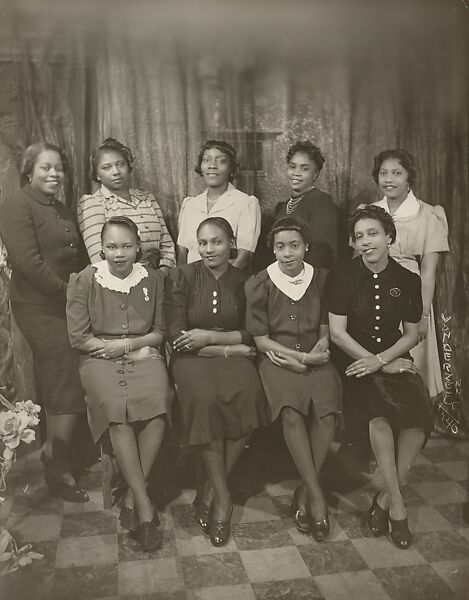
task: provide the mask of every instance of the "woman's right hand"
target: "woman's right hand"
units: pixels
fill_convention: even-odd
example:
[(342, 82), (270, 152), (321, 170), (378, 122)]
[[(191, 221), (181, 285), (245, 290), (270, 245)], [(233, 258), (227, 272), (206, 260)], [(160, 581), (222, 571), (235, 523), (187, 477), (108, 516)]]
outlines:
[(228, 358), (247, 358), (252, 360), (256, 358), (256, 354), (257, 352), (255, 347), (250, 346), (243, 344), (235, 344), (227, 346), (227, 354)]
[(414, 363), (411, 359), (402, 358), (398, 358), (391, 361), (386, 365), (382, 367), (382, 371), (387, 374), (406, 373), (418, 374), (418, 369)]
[(272, 363), (282, 368), (284, 368), (298, 374), (302, 374), (308, 371), (308, 367), (300, 362), (294, 358), (284, 353), (277, 351), (267, 351), (266, 355)]

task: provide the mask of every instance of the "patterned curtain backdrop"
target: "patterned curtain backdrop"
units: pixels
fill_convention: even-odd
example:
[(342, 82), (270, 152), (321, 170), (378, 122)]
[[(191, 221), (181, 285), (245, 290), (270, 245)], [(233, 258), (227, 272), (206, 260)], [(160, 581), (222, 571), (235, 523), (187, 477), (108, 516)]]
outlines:
[[(441, 261), (437, 281), (436, 303), (449, 401), (462, 392), (469, 412), (469, 360), (464, 349), (469, 343), (468, 293), (469, 289), (468, 210), (468, 136), (464, 22), (465, 8), (459, 1), (396, 2), (389, 6), (361, 1), (327, 9), (321, 2), (294, 12), (290, 3), (251, 3), (246, 13), (235, 3), (204, 12), (199, 5), (179, 10), (131, 10), (110, 12), (93, 4), (92, 18), (58, 7), (54, 19), (35, 21), (38, 9), (34, 1), (18, 0), (15, 35), (10, 41), (19, 70), (25, 143), (45, 137), (66, 147), (72, 166), (66, 196), (72, 204), (91, 187), (87, 166), (92, 147), (110, 135), (131, 146), (136, 161), (132, 184), (152, 191), (158, 197), (174, 236), (177, 232), (177, 216), (184, 195), (198, 193), (204, 186), (193, 170), (200, 143), (209, 136), (230, 140), (239, 150), (241, 166), (238, 187), (259, 197), (266, 227), (276, 202), (288, 198), (289, 191), (285, 175), (285, 153), (292, 140), (309, 138), (320, 146), (327, 160), (317, 186), (330, 194), (341, 209), (343, 224), (352, 206), (378, 198), (371, 174), (373, 158), (382, 149), (403, 145), (416, 157), (418, 169), (417, 196), (428, 203), (444, 205), (449, 222), (451, 254)], [(259, 267), (272, 256), (260, 248)], [(342, 237), (342, 255), (348, 255), (345, 231)]]

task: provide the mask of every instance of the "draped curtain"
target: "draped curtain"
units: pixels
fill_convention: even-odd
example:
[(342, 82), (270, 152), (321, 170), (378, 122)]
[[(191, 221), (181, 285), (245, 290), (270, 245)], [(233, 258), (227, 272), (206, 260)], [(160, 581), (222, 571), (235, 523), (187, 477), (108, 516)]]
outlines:
[[(445, 207), (449, 224), (451, 253), (440, 262), (437, 280), (436, 303), (444, 363), (444, 327), (450, 328), (452, 391), (464, 389), (469, 409), (469, 360), (465, 351), (469, 340), (469, 249), (466, 241), (469, 231), (467, 158), (468, 154), (467, 91), (464, 59), (468, 51), (464, 27), (464, 8), (460, 3), (443, 0), (422, 4), (397, 2), (384, 13), (374, 2), (368, 13), (360, 13), (360, 1), (349, 14), (315, 10), (310, 21), (299, 16), (289, 31), (286, 19), (274, 28), (264, 7), (242, 27), (226, 18), (226, 27), (213, 28), (213, 15), (204, 19), (196, 12), (184, 15), (184, 27), (167, 28), (165, 20), (146, 22), (144, 13), (125, 18), (84, 20), (72, 28), (67, 15), (28, 36), (24, 26), (25, 15), (20, 10), (12, 13), (16, 26), (14, 62), (20, 91), (19, 104), (24, 133), (22, 144), (46, 138), (66, 148), (71, 167), (64, 198), (72, 205), (93, 187), (87, 172), (91, 148), (110, 135), (129, 145), (136, 157), (131, 184), (154, 192), (160, 202), (173, 235), (177, 236), (177, 217), (184, 195), (199, 193), (203, 184), (193, 169), (201, 142), (208, 137), (221, 137), (237, 146), (241, 164), (240, 187), (259, 196), (266, 224), (276, 203), (289, 195), (284, 173), (286, 149), (293, 139), (310, 139), (319, 145), (327, 160), (317, 186), (330, 193), (340, 208), (343, 225), (352, 206), (378, 197), (371, 175), (373, 156), (383, 149), (404, 146), (416, 157), (418, 169), (417, 198)], [(346, 235), (343, 230), (342, 255), (347, 255)], [(261, 264), (271, 256), (260, 248)], [(224, 22), (220, 12), (217, 23)]]

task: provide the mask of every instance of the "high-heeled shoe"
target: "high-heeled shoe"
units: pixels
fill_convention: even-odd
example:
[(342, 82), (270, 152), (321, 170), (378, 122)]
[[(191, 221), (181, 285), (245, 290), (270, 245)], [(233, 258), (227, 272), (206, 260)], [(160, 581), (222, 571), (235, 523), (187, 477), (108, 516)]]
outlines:
[(309, 533), (311, 529), (311, 521), (310, 516), (307, 511), (300, 508), (298, 501), (299, 488), (297, 488), (294, 493), (291, 505), (291, 510), (293, 514), (293, 521), (298, 531), (305, 534)]
[(231, 530), (231, 519), (233, 510), (233, 506), (232, 506), (229, 514), (228, 519), (223, 520), (219, 520), (211, 519), (209, 531), (210, 535), (210, 539), (213, 546), (218, 547), (225, 545), (228, 541), (230, 536)]
[(211, 506), (205, 505), (203, 501), (197, 496), (195, 497), (193, 504), (195, 514), (195, 518), (199, 527), (205, 534), (209, 534), (210, 522), (210, 518)]
[(410, 547), (412, 538), (411, 533), (408, 526), (408, 521), (407, 517), (403, 519), (396, 520), (389, 517), (389, 521), (391, 526), (391, 538), (397, 547), (401, 549), (407, 549)]
[(77, 483), (73, 484), (63, 478), (66, 469), (59, 460), (49, 458), (43, 450), (39, 458), (45, 467), (45, 481), (52, 496), (59, 497), (68, 502), (79, 503), (84, 503), (89, 501), (89, 496)]
[(143, 551), (147, 552), (156, 550), (160, 548), (162, 544), (162, 535), (159, 529), (160, 521), (156, 511), (152, 520), (140, 524), (138, 528), (138, 538)]
[(121, 526), (131, 532), (135, 532), (138, 530), (139, 526), (138, 516), (135, 508), (129, 507), (122, 505), (119, 515), (119, 519)]
[(369, 510), (367, 520), (370, 531), (372, 532), (373, 536), (377, 537), (382, 536), (387, 534), (389, 530), (389, 511), (384, 509), (378, 504), (377, 500), (380, 493), (381, 492), (377, 492), (373, 498), (371, 506)]
[(317, 542), (322, 542), (326, 540), (330, 532), (330, 526), (328, 512), (319, 520), (315, 520), (311, 516), (311, 531), (314, 538)]

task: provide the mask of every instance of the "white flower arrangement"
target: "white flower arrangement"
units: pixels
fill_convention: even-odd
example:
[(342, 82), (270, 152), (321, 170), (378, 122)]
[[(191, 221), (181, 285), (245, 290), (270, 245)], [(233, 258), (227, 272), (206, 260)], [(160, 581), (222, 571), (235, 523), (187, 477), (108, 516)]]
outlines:
[[(25, 402), (16, 402), (13, 406), (0, 392), (0, 402), (7, 410), (0, 410), (0, 440), (3, 445), (3, 452), (0, 458), (0, 491), (6, 491), (6, 477), (15, 460), (17, 448), (21, 442), (29, 444), (35, 440), (35, 431), (31, 428), (39, 424), (39, 417), (40, 407), (29, 400)], [(19, 548), (10, 533), (5, 529), (0, 527), (0, 575), (15, 571), (19, 568), (30, 563), (34, 560), (43, 558), (43, 555), (31, 551), (31, 543)], [(5, 499), (0, 497), (0, 505)]]

